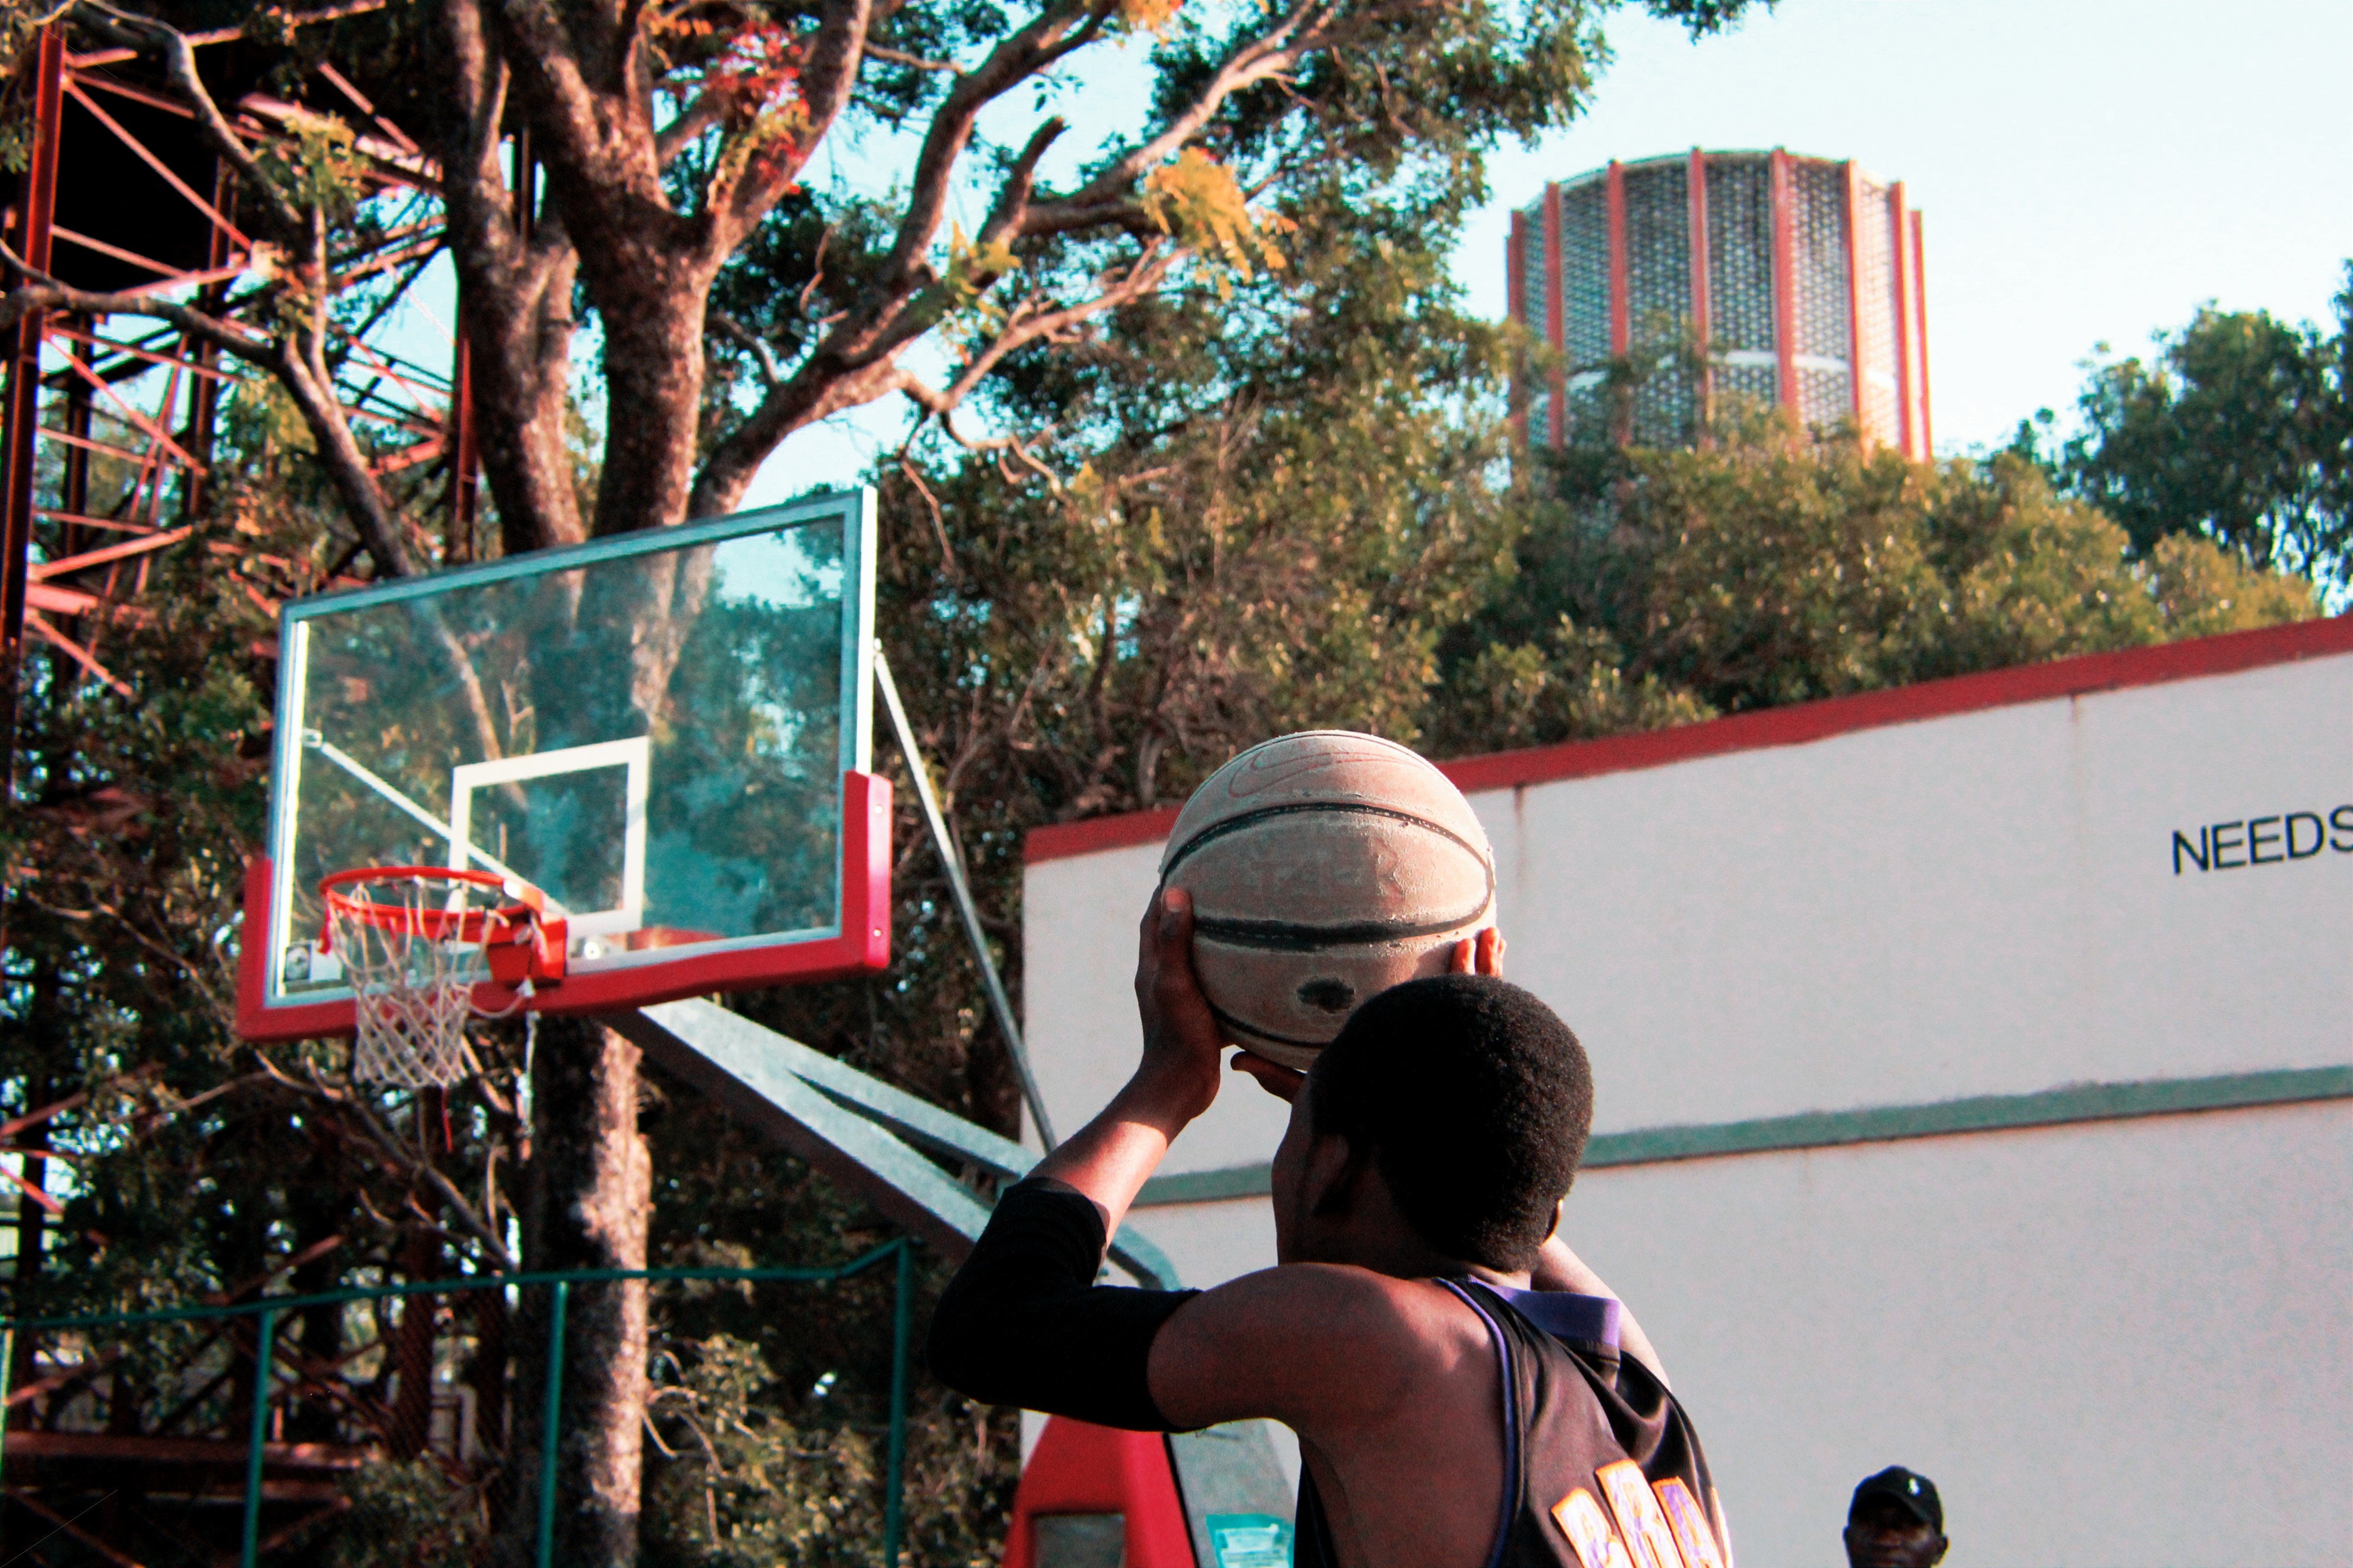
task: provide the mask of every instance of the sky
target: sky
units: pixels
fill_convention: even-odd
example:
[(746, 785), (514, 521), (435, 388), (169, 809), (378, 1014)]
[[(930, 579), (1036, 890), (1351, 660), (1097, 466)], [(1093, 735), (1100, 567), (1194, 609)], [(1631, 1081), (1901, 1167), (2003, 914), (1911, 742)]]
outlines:
[[(1685, 150), (1786, 147), (1803, 155), (1857, 159), (1880, 177), (1903, 180), (1923, 219), (1936, 446), (1947, 454), (2000, 445), (2021, 419), (2046, 406), (2066, 417), (2096, 346), (2143, 353), (2153, 332), (2179, 327), (2202, 301), (2300, 321), (2327, 319), (2353, 244), (2353, 111), (2345, 85), (2353, 59), (2353, 3), (2329, 0), (1786, 0), (1727, 34), (1698, 41), (1632, 7), (1608, 20), (1612, 56), (1584, 118), (1534, 147), (1504, 146), (1490, 157), (1491, 202), (1470, 221), (1452, 268), (1473, 309), (1502, 314), (1509, 211), (1534, 202), (1545, 183), (1607, 163)], [(765, 466), (745, 504), (779, 501), (818, 484), (849, 485), (904, 437), (910, 409), (895, 397), (795, 434)], [(1126, 126), (1145, 102), (1144, 50), (1134, 45), (1092, 53), (1050, 104), (1075, 124), (1044, 171), (1050, 184)], [(869, 145), (828, 145), (809, 177), (887, 185), (909, 151), (885, 137)], [(1038, 112), (1028, 94), (1015, 94), (990, 132), (1018, 140)], [(973, 229), (986, 201), (966, 191), (957, 216)]]
[[(1546, 179), (1687, 148), (1768, 148), (1858, 161), (1883, 178), (1902, 179), (1924, 219), (1932, 402), (1940, 452), (2000, 445), (2021, 419), (2046, 406), (2066, 416), (2096, 345), (2135, 353), (2206, 301), (2299, 320), (2327, 320), (2353, 247), (2353, 3), (2322, 0), (1786, 0), (1728, 34), (1694, 42), (1678, 27), (1630, 9), (1606, 24), (1613, 54), (1585, 118), (1532, 148), (1508, 145), (1490, 158), (1491, 202), (1469, 224), (1453, 268), (1474, 309), (1502, 314), (1508, 213), (1535, 200)], [(844, 416), (790, 438), (764, 469), (752, 500), (776, 500), (818, 482), (847, 483), (904, 428), (904, 412), (891, 406)]]

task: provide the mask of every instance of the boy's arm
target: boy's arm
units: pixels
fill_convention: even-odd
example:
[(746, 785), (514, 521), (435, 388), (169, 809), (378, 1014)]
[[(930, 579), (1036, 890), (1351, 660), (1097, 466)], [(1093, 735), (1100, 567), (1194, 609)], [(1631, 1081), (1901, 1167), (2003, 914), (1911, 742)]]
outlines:
[(1106, 1242), (1178, 1131), (1209, 1105), (1217, 1091), (1222, 1041), (1192, 976), (1190, 899), (1177, 891), (1156, 899), (1140, 924), (1136, 989), (1146, 1028), (1143, 1058), (1133, 1078), (1104, 1110), (1004, 1194), (972, 1254), (952, 1280), (934, 1316), (928, 1355), (936, 1376), (969, 1395), (1133, 1429), (1164, 1428), (1171, 1424), (1155, 1406), (1146, 1384), (1146, 1355), (1163, 1322), (1195, 1294), (1100, 1288), (1094, 1284)]
[(1033, 1168), (1029, 1178), (1055, 1180), (1085, 1195), (1101, 1210), (1105, 1236), (1115, 1234), (1130, 1205), (1183, 1128), (1208, 1110), (1219, 1088), (1223, 1040), (1215, 1018), (1198, 984), (1192, 967), (1193, 913), (1189, 893), (1169, 889), (1155, 899), (1139, 924), (1135, 988), (1145, 1027), (1144, 1051), (1135, 1072), (1103, 1111)]
[(935, 1311), (929, 1352), (935, 1374), (971, 1396), (1134, 1429), (1186, 1428), (1251, 1415), (1328, 1423), (1377, 1411), (1398, 1396), (1408, 1358), (1381, 1350), (1426, 1331), (1427, 1289), (1355, 1268), (1300, 1266), (1261, 1271), (1204, 1293), (1132, 1290), (1094, 1285), (1106, 1241), (1179, 1131), (1210, 1104), (1219, 1085), (1223, 1040), (1192, 973), (1190, 900), (1172, 891), (1148, 910), (1139, 930), (1138, 999), (1147, 1032), (1139, 1068), (1108, 1107), (1006, 1194), (971, 1257), (952, 1281)]

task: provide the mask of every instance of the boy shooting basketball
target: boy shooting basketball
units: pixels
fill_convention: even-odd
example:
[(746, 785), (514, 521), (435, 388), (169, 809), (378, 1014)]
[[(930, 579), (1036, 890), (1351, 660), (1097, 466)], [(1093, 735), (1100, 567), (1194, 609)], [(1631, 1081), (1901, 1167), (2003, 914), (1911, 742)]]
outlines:
[(1590, 1124), (1590, 1077), (1576, 1037), (1540, 1002), (1494, 975), (1501, 943), (1490, 931), (1457, 952), (1456, 973), (1402, 984), (1363, 1004), (1303, 1078), (1244, 1054), (1235, 1064), (1293, 1104), (1271, 1171), (1279, 1266), (1199, 1293), (1096, 1288), (1104, 1244), (1177, 1133), (1215, 1099), (1223, 1041), (1192, 973), (1190, 901), (1171, 890), (1145, 913), (1136, 983), (1145, 1042), (1137, 1073), (1103, 1112), (1009, 1192), (938, 1308), (930, 1352), (938, 1375), (974, 1396), (1133, 1429), (1187, 1429), (1250, 1416), (1278, 1419), (1298, 1433), (1303, 1462), (1295, 1562), (1302, 1568), (1473, 1568), (1546, 1563), (1588, 1568), (1729, 1568), (1721, 1520), (1696, 1438), (1642, 1344), (1604, 1294), (1553, 1232)]

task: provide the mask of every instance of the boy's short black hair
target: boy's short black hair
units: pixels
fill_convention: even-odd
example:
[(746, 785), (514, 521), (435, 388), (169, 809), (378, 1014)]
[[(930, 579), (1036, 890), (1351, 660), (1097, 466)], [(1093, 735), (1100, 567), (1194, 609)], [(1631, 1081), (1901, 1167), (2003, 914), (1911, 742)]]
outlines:
[(1554, 1226), (1556, 1205), (1568, 1190), (1588, 1140), (1593, 1087), (1588, 1058), (1571, 1029), (1529, 992), (1491, 975), (1449, 974), (1409, 982), (1378, 994), (1357, 1008), (1312, 1070), (1310, 1108), (1314, 1133), (1341, 1135), (1356, 1151), (1369, 1152), (1408, 1221), (1427, 1242), (1448, 1256), (1504, 1270), (1527, 1268)]

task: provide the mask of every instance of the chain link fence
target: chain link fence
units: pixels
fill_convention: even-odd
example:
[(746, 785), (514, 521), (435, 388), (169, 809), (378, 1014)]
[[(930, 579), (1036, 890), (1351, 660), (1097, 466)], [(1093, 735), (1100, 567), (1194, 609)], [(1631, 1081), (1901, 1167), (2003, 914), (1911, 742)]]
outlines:
[[(624, 1530), (645, 1542), (649, 1560), (722, 1567), (811, 1557), (897, 1568), (904, 1534), (913, 1245), (901, 1237), (836, 1268), (702, 1268), (465, 1276), (142, 1311), (0, 1321), (0, 1388), (7, 1389), (0, 1468), (0, 1561), (168, 1568), (313, 1563), (334, 1568), (422, 1563), (543, 1568), (595, 1556), (597, 1531)], [(634, 1466), (642, 1483), (636, 1510), (615, 1481)], [(642, 1416), (628, 1381), (613, 1367), (643, 1367)], [(811, 1290), (842, 1298), (809, 1311)]]

